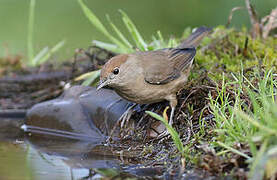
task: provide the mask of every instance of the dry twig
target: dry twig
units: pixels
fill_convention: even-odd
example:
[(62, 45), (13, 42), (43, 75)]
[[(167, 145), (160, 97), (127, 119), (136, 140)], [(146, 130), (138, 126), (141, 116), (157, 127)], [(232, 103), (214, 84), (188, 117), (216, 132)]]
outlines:
[(262, 36), (265, 40), (267, 38), (270, 32), (276, 28), (277, 28), (277, 8), (276, 8), (272, 10), (270, 15), (266, 16), (263, 18), (262, 18), (261, 22), (263, 26), (263, 29)]
[(255, 38), (260, 37), (262, 30), (260, 23), (260, 21), (255, 10), (252, 5), (251, 6), (250, 0), (245, 0), (246, 7), (248, 11), (249, 16), (251, 21), (252, 27), (252, 34), (253, 38)]
[(226, 27), (228, 28), (231, 22), (233, 17), (233, 13), (238, 10), (244, 9), (244, 7), (236, 7), (232, 8), (232, 9), (229, 14), (228, 20), (225, 26)]

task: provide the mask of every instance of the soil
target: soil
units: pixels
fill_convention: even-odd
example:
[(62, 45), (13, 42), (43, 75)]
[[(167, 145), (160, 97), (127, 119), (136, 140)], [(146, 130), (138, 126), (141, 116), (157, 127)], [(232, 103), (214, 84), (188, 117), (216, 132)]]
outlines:
[(8, 57), (1, 59), (0, 69), (2, 69), (0, 76), (0, 117), (14, 114), (18, 114), (18, 116), (24, 115), (24, 112), (35, 104), (57, 97), (63, 92), (63, 89), (67, 83), (76, 84), (80, 84), (80, 82), (75, 82), (73, 79), (84, 73), (100, 68), (100, 66), (104, 64), (106, 59), (110, 59), (114, 54), (105, 50), (95, 47), (91, 47), (87, 50), (79, 49), (71, 62), (65, 62), (60, 65), (47, 63), (37, 67), (30, 68), (22, 65), (22, 60), (20, 56), (12, 57)]

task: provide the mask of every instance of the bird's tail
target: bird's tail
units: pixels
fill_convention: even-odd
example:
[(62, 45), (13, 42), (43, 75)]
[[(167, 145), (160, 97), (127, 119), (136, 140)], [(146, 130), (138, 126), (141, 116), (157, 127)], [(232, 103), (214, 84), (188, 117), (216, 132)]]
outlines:
[(184, 48), (190, 48), (197, 47), (200, 43), (202, 39), (210, 33), (212, 29), (210, 28), (208, 28), (204, 26), (197, 28), (191, 35), (180, 44), (177, 48), (183, 49)]

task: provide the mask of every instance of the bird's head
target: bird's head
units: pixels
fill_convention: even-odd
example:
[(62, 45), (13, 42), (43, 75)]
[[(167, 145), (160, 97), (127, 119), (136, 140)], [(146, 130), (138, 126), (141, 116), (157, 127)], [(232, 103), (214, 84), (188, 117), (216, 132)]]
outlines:
[(101, 70), (100, 77), (100, 81), (97, 87), (97, 90), (101, 89), (103, 87), (108, 86), (112, 87), (115, 85), (120, 84), (121, 76), (123, 75), (121, 65), (125, 63), (127, 61), (128, 57), (128, 55), (124, 54), (120, 55), (118, 55), (112, 58), (105, 64)]

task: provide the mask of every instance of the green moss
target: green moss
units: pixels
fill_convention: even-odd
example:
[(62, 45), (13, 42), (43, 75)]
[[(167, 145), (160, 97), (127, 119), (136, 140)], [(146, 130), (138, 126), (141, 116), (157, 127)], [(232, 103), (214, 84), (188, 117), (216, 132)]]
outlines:
[[(203, 43), (201, 48), (206, 48), (203, 53), (198, 51), (196, 58), (196, 63), (199, 67), (204, 68), (215, 74), (210, 75), (213, 79), (217, 81), (221, 79), (221, 73), (217, 72), (225, 72), (228, 76), (231, 72), (236, 73), (241, 71), (241, 65), (246, 69), (254, 69), (259, 67), (272, 68), (276, 69), (277, 65), (277, 52), (276, 48), (277, 43), (277, 39), (272, 37), (267, 38), (266, 40), (262, 39), (253, 39), (246, 30), (247, 29), (243, 28), (239, 31), (234, 29), (226, 29), (221, 26), (214, 29), (214, 33), (211, 34), (211, 37), (206, 39)], [(245, 47), (246, 41), (247, 38), (249, 43)]]

